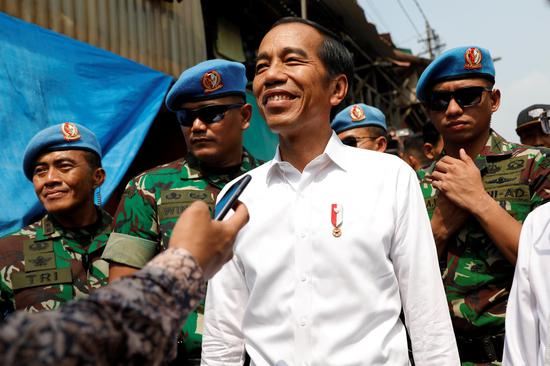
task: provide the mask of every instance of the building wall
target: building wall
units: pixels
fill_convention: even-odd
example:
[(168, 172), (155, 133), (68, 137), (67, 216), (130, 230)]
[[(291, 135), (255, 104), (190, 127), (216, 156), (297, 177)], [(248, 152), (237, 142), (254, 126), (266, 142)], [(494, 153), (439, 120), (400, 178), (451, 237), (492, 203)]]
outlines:
[(185, 0), (181, 2), (169, 2), (162, 0), (0, 0), (0, 11), (112, 52), (176, 77), (185, 69), (206, 58), (206, 45), (201, 4), (200, 0)]

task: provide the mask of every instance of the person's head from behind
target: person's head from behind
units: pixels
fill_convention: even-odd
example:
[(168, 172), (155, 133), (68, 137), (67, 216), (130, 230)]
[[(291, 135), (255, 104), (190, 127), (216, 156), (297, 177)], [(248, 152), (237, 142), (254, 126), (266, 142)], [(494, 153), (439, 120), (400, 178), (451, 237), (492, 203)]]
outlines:
[(348, 106), (337, 114), (332, 121), (331, 126), (342, 142), (346, 145), (381, 152), (385, 152), (388, 144), (387, 133), (387, 126), (384, 114), (377, 108), (361, 103)]
[(228, 167), (240, 164), (242, 155), (243, 131), (249, 127), (252, 111), (251, 105), (246, 103), (246, 82), (245, 67), (240, 63), (216, 59), (202, 62), (184, 71), (168, 93), (165, 102), (168, 109), (176, 113), (177, 118), (182, 128), (188, 150), (198, 159), (206, 165), (218, 168)]
[(428, 161), (433, 161), (439, 159), (444, 146), (444, 142), (442, 137), (435, 127), (432, 122), (428, 122), (422, 127), (423, 149), (423, 154)]
[(424, 140), (422, 135), (418, 134), (413, 135), (409, 136), (404, 140), (403, 146), (403, 150), (401, 155), (402, 159), (406, 162), (416, 171), (429, 165), (431, 161), (425, 156), (424, 151)]
[(94, 199), (95, 189), (101, 186), (105, 179), (105, 173), (101, 164), (101, 148), (93, 132), (83, 126), (74, 123), (64, 122), (47, 128), (37, 133), (30, 141), (25, 151), (23, 161), (23, 169), (26, 177), (33, 183), (36, 195), (46, 210), (61, 222), (68, 221), (74, 222), (78, 216), (84, 217), (95, 212)]
[(273, 131), (277, 133), (290, 133), (298, 128), (317, 125), (326, 121), (327, 127), (334, 109), (344, 100), (348, 90), (348, 86), (353, 74), (353, 60), (351, 54), (332, 32), (313, 22), (299, 18), (283, 18), (274, 24), (270, 31), (265, 35), (259, 47), (258, 51), (253, 89), (260, 111)]
[(422, 74), (417, 85), (417, 96), (424, 104), (428, 110), (429, 117), (443, 137), (445, 144), (459, 145), (464, 144), (483, 144), (488, 138), (492, 113), (496, 111), (500, 104), (500, 91), (493, 88), (495, 80), (495, 71), (492, 59), (488, 50), (478, 47), (458, 47), (445, 52), (436, 58), (426, 69)]
[(517, 120), (517, 125), (516, 132), (520, 138), (522, 144), (533, 146), (550, 148), (550, 105), (546, 104), (535, 104), (526, 108), (519, 113)]

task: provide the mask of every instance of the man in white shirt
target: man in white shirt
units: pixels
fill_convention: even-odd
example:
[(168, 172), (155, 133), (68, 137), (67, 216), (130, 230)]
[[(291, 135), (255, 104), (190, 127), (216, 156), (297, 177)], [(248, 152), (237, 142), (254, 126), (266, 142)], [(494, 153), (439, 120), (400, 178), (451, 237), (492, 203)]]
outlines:
[(524, 222), (521, 230), (518, 255), (512, 288), (508, 300), (506, 315), (506, 332), (503, 365), (524, 366), (545, 366), (550, 365), (550, 282), (548, 278), (548, 269), (550, 265), (550, 202), (532, 211)]
[(284, 18), (275, 24), (263, 39), (259, 48), (253, 88), (260, 110), (271, 130), (279, 134), (279, 147), (273, 160), (250, 172), (252, 180), (240, 198), (249, 209), (250, 221), (237, 238), (234, 257), (209, 283), (205, 312), (202, 365), (243, 365), (245, 349), (254, 365), (409, 365), (405, 328), (399, 317), (402, 307), (411, 338), (415, 362), (419, 365), (458, 365), (459, 359), (439, 272), (435, 248), (426, 211), (414, 172), (397, 157), (344, 146), (329, 125), (331, 110), (342, 102), (346, 94), (353, 64), (350, 54), (331, 32), (316, 24), (299, 18)]

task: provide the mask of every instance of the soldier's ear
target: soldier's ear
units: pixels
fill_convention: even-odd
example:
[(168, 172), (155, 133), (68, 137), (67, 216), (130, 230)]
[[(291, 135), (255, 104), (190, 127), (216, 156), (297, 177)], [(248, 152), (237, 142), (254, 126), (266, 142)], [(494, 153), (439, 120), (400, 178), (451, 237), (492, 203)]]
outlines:
[(252, 114), (252, 105), (247, 103), (242, 106), (240, 111), (241, 115), (241, 129), (243, 130), (247, 129), (250, 125), (250, 122)]
[(106, 173), (104, 169), (100, 167), (99, 167), (95, 169), (92, 176), (93, 182), (93, 187), (94, 189), (100, 186), (104, 183), (106, 175)]

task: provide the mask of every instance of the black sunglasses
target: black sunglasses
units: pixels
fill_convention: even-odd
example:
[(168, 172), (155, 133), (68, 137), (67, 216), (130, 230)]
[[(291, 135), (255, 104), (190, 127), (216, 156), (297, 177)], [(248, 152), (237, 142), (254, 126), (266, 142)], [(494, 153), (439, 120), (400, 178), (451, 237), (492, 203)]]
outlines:
[(367, 139), (371, 140), (375, 140), (377, 137), (368, 136), (362, 137), (348, 136), (341, 140), (341, 142), (345, 145), (353, 147), (357, 147), (358, 143), (359, 143), (363, 140)]
[(215, 105), (210, 105), (196, 109), (192, 110), (188, 109), (181, 109), (176, 111), (176, 116), (178, 121), (182, 126), (187, 127), (191, 127), (196, 119), (200, 119), (203, 123), (208, 124), (216, 123), (220, 121), (224, 118), (225, 114), (228, 110), (242, 107), (244, 104), (239, 104)]
[(434, 111), (446, 111), (452, 98), (462, 108), (470, 107), (479, 104), (481, 100), (484, 91), (492, 91), (492, 89), (480, 86), (475, 86), (462, 88), (452, 91), (435, 91), (431, 93), (428, 102), (428, 108)]

